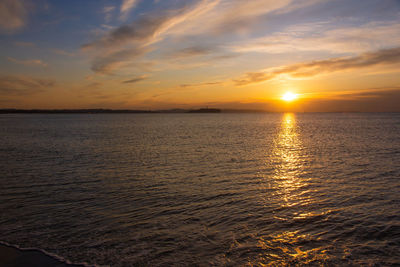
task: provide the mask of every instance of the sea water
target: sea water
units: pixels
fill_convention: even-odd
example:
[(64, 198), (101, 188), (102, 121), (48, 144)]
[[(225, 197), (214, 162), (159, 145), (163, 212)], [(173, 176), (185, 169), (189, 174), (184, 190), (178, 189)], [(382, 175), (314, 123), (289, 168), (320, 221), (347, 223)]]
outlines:
[(146, 265), (150, 266), (189, 265), (209, 266), (322, 264), (335, 265), (400, 265), (400, 114), (393, 113), (265, 114), (222, 114), (0, 114), (0, 240), (23, 247), (36, 247), (73, 262), (113, 266)]

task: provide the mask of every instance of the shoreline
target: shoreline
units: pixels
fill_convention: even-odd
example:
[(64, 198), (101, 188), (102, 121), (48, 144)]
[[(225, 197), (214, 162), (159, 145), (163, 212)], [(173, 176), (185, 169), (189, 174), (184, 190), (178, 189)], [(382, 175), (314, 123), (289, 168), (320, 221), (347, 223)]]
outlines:
[(3, 266), (16, 267), (33, 266), (50, 267), (54, 266), (61, 267), (82, 267), (95, 266), (82, 263), (75, 264), (59, 256), (45, 251), (38, 248), (20, 248), (19, 246), (0, 241), (0, 265)]

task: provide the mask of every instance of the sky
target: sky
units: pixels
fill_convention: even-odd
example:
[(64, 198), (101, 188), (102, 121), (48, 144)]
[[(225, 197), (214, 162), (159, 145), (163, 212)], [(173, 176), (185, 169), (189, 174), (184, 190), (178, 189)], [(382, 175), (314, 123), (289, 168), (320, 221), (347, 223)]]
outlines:
[[(400, 0), (394, 0), (198, 0), (0, 0), (0, 108), (41, 109), (109, 108), (114, 109), (149, 109), (192, 108), (255, 109), (271, 111), (323, 112), (346, 111), (400, 111)], [(287, 91), (298, 95), (298, 99), (288, 104), (280, 99)]]

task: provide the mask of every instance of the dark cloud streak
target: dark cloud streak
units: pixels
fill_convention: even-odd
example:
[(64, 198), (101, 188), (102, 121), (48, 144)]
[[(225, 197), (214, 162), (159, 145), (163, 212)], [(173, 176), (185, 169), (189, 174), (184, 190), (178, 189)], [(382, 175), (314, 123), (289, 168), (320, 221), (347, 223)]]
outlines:
[(205, 82), (205, 83), (189, 84), (181, 84), (180, 87), (185, 88), (192, 87), (207, 86), (218, 85), (223, 83), (221, 82)]
[(171, 55), (171, 57), (176, 58), (182, 58), (200, 56), (207, 55), (212, 53), (218, 50), (212, 47), (202, 46), (192, 46), (190, 47), (184, 48), (177, 51)]
[(144, 76), (137, 77), (129, 80), (128, 80), (121, 82), (127, 84), (136, 83), (142, 81), (148, 78), (148, 77), (144, 75)]

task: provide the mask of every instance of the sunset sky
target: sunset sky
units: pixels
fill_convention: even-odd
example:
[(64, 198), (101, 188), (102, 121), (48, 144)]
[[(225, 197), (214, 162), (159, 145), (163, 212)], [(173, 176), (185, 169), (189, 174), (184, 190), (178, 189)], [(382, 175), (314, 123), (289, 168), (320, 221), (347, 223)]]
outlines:
[[(270, 111), (400, 111), (400, 0), (394, 0), (212, 0), (30, 0), (1, 0), (0, 8), (0, 108), (45, 109), (80, 108), (145, 109), (189, 108), (214, 107), (218, 108), (259, 109)], [(289, 91), (299, 95), (297, 100), (285, 104), (280, 98)]]

